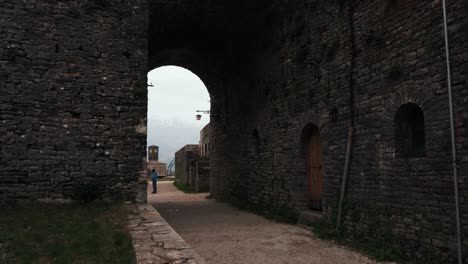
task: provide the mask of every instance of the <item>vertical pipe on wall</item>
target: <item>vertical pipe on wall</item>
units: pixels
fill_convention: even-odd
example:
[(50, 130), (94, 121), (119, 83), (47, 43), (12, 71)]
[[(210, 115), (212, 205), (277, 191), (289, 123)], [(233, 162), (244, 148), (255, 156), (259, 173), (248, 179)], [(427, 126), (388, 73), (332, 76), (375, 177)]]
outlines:
[(350, 65), (349, 84), (349, 89), (350, 95), (349, 99), (350, 113), (350, 127), (348, 133), (348, 139), (347, 144), (345, 165), (344, 170), (341, 189), (340, 198), (338, 208), (338, 213), (336, 226), (336, 230), (339, 231), (341, 222), (342, 209), (346, 194), (346, 191), (349, 173), (350, 162), (352, 154), (353, 140), (355, 122), (354, 118), (355, 114), (354, 101), (354, 80), (353, 75), (354, 71), (356, 54), (357, 54), (356, 47), (354, 21), (354, 11), (353, 0), (347, 0), (348, 10), (348, 15), (350, 31), (351, 53)]
[(352, 128), (353, 127), (349, 128), (348, 136), (348, 140), (346, 152), (346, 157), (344, 170), (343, 175), (341, 190), (339, 204), (338, 213), (337, 217), (336, 230), (339, 231), (340, 229), (341, 221), (342, 207), (344, 200), (346, 189), (348, 176), (350, 160), (351, 156), (351, 149), (352, 145), (353, 133), (354, 129)]
[(444, 30), (445, 45), (447, 74), (448, 92), (449, 99), (450, 121), (451, 134), (452, 152), (453, 180), (454, 188), (454, 196), (456, 219), (457, 244), (458, 262), (460, 264), (462, 264), (462, 255), (461, 234), (460, 211), (459, 203), (458, 184), (457, 155), (456, 157), (456, 144), (455, 129), (454, 120), (453, 99), (452, 82), (451, 78), (450, 55), (449, 45), (448, 30), (448, 26), (447, 13), (446, 0), (442, 1), (443, 8)]

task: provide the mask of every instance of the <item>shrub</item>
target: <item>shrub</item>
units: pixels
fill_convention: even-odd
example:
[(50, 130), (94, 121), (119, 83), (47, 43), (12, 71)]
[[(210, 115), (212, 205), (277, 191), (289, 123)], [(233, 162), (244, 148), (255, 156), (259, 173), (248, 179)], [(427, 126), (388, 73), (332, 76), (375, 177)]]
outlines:
[(190, 187), (184, 184), (179, 182), (180, 181), (175, 180), (173, 183), (174, 186), (179, 190), (187, 194), (192, 194), (197, 193), (193, 191), (189, 188)]

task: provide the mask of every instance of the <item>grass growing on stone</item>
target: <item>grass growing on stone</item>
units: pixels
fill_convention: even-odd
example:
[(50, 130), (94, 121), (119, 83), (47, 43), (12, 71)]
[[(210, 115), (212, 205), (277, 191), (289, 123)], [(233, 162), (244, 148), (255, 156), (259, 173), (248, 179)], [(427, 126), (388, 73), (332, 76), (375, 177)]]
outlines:
[(124, 204), (90, 204), (85, 205), (48, 206), (40, 205), (21, 207), (3, 208), (0, 217), (0, 263), (115, 263), (120, 263), (124, 264), (135, 263), (135, 255), (130, 237), (126, 229), (127, 211)]
[(187, 194), (193, 194), (197, 193), (193, 191), (189, 189), (190, 188), (186, 185), (178, 182), (179, 181), (174, 181), (173, 184), (177, 189)]
[(325, 240), (332, 240), (342, 245), (358, 251), (367, 256), (380, 262), (385, 262), (390, 261), (398, 263), (402, 263), (405, 261), (404, 257), (400, 251), (391, 245), (392, 237), (389, 237), (389, 243), (381, 242), (377, 242), (369, 240), (364, 237), (356, 236), (350, 236), (337, 231), (334, 224), (324, 220), (320, 220), (311, 224), (312, 229), (318, 238)]

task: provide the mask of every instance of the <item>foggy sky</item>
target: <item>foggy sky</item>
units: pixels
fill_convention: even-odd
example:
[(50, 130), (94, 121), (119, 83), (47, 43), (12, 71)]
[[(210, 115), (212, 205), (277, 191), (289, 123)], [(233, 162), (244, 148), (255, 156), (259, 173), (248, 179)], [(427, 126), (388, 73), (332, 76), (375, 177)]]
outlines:
[(210, 110), (209, 94), (203, 82), (193, 73), (183, 68), (172, 66), (165, 66), (153, 70), (148, 73), (148, 83), (154, 85), (154, 87), (148, 87), (148, 145), (156, 145), (160, 146), (160, 155), (159, 160), (168, 163), (173, 159), (175, 152), (187, 144), (198, 144), (199, 138), (199, 132), (205, 125), (209, 123), (209, 115), (203, 115), (202, 120), (197, 122), (195, 118), (196, 110)]

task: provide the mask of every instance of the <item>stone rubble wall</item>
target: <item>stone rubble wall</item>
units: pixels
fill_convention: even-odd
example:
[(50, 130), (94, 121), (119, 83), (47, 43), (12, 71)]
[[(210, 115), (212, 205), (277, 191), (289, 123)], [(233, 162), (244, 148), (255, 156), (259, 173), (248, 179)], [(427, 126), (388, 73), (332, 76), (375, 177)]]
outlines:
[[(138, 173), (142, 170), (146, 149), (146, 75), (149, 69), (165, 65), (178, 65), (190, 69), (204, 81), (211, 96), (210, 189), (214, 198), (262, 210), (287, 213), (306, 209), (304, 128), (311, 123), (321, 130), (324, 163), (324, 213), (333, 215), (339, 193), (345, 158), (347, 134), (353, 118), (355, 131), (348, 189), (346, 223), (353, 233), (380, 226), (401, 238), (403, 248), (414, 257), (435, 256), (450, 262), (455, 250), (455, 231), (450, 136), (441, 1), (391, 0), (337, 1), (282, 1), (278, 0), (238, 1), (151, 1), (150, 8), (144, 0), (116, 1), (20, 1), (2, 0), (0, 6), (0, 39), (5, 43), (0, 49), (0, 199), (72, 199), (76, 187), (88, 182), (98, 185), (104, 198), (135, 199), (139, 191)], [(466, 182), (468, 167), (468, 82), (468, 3), (464, 0), (448, 1), (449, 29), (451, 46), (456, 130), (463, 237), (468, 233), (468, 194)], [(406, 159), (395, 154), (395, 115), (399, 106), (409, 102), (417, 104), (425, 112), (426, 156)], [(468, 248), (468, 239), (464, 239), (464, 248)]]
[(187, 185), (191, 191), (200, 192), (209, 192), (209, 181), (210, 180), (209, 173), (209, 161), (205, 160), (201, 160), (199, 156), (195, 159), (190, 160), (190, 165), (188, 179), (188, 183)]
[(175, 153), (175, 180), (179, 183), (187, 186), (189, 190), (199, 192), (208, 192), (210, 185), (210, 177), (209, 171), (210, 165), (209, 161), (204, 158), (202, 159), (200, 156), (200, 150), (199, 145), (187, 145)]
[(1, 0), (0, 6), (0, 113), (0, 200), (67, 200), (75, 198), (77, 187), (84, 184), (97, 185), (104, 199), (116, 199), (135, 200), (138, 190), (138, 175), (143, 167), (143, 159), (146, 155), (146, 114), (147, 90), (146, 86), (147, 62), (147, 2), (143, 0), (117, 1), (17, 1)]
[[(263, 25), (255, 37), (255, 46), (238, 60), (242, 72), (226, 81), (224, 111), (212, 117), (211, 192), (215, 198), (254, 208), (259, 211), (277, 212), (306, 210), (306, 167), (303, 137), (305, 128), (309, 123), (319, 127), (322, 140), (324, 164), (324, 212), (330, 216), (335, 214), (342, 179), (348, 131), (351, 124), (351, 97), (353, 101), (355, 134), (347, 196), (346, 224), (351, 233), (373, 235), (382, 232), (398, 238), (404, 251), (412, 258), (434, 257), (447, 263), (453, 260), (456, 250), (455, 215), (453, 191), (449, 114), (441, 1), (290, 1), (286, 4), (277, 2), (257, 14), (257, 24)], [(468, 249), (468, 209), (467, 205), (468, 137), (467, 129), (468, 119), (468, 2), (461, 0), (448, 2), (449, 29), (452, 60), (455, 116), (463, 238), (463, 248)], [(426, 142), (426, 156), (407, 158), (395, 156), (395, 117), (398, 107), (409, 102), (417, 104), (424, 111)], [(353, 2), (353, 10), (349, 12), (347, 2)]]
[[(192, 162), (196, 161), (199, 157), (199, 149), (198, 145), (187, 145), (176, 152), (175, 157), (175, 179), (178, 183), (189, 186), (193, 186), (192, 185)], [(193, 178), (195, 181), (195, 176)]]
[(209, 160), (201, 160), (196, 162), (196, 173), (195, 191), (198, 192), (209, 192), (210, 184), (210, 170), (209, 172), (210, 165)]

